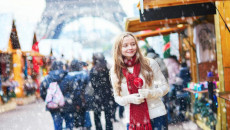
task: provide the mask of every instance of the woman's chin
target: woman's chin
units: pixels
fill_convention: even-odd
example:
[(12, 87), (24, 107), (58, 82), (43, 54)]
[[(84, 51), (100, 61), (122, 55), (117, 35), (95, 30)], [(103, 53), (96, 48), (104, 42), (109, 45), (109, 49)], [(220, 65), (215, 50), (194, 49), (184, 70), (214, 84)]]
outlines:
[(128, 59), (130, 59), (135, 55), (129, 55), (125, 57)]
[(132, 57), (136, 54), (132, 53), (127, 54), (128, 57)]

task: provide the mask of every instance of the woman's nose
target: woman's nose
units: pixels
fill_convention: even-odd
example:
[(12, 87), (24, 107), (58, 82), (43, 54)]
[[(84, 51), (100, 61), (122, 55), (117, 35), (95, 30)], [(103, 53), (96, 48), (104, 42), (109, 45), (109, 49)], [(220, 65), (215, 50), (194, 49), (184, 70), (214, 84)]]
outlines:
[(132, 46), (130, 45), (129, 44), (128, 49), (132, 49)]

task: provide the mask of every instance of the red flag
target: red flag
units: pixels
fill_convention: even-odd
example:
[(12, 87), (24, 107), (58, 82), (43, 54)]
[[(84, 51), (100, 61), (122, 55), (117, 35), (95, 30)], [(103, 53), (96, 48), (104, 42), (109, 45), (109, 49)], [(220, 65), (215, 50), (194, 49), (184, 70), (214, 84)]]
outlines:
[[(40, 58), (36, 56), (33, 56), (32, 60), (33, 64), (33, 69), (35, 73), (39, 74), (39, 65), (40, 59), (39, 61)], [(32, 47), (32, 51), (39, 52), (38, 42), (35, 42)]]

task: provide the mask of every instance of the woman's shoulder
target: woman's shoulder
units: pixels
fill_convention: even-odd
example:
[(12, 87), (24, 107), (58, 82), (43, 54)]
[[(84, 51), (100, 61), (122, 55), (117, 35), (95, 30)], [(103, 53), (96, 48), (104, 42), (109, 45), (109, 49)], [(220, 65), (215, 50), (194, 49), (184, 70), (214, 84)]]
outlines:
[(117, 75), (115, 71), (115, 67), (113, 66), (112, 66), (109, 73), (111, 80), (118, 80), (118, 79)]
[(111, 65), (110, 71), (111, 72), (109, 72), (111, 76), (114, 75), (115, 75), (114, 67), (115, 69), (114, 64), (112, 67)]
[(146, 57), (147, 62), (149, 62), (149, 65), (152, 67), (157, 66), (155, 65), (159, 65), (158, 64), (155, 59), (150, 58)]

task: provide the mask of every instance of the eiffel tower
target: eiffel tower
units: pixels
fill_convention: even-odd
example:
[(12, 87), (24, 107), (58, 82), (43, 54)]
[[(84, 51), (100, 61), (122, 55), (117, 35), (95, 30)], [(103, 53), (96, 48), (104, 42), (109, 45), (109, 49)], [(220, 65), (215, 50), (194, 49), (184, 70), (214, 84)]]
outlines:
[(125, 16), (126, 18), (126, 15), (123, 10), (118, 0), (46, 0), (46, 7), (44, 12), (43, 13), (42, 20), (38, 23), (37, 30), (37, 35), (38, 39), (40, 39), (44, 37), (48, 39), (58, 39), (59, 36), (64, 26), (74, 20), (85, 17), (97, 17), (102, 18), (109, 21), (114, 24), (119, 28), (124, 31), (123, 25), (124, 27), (123, 20)]

